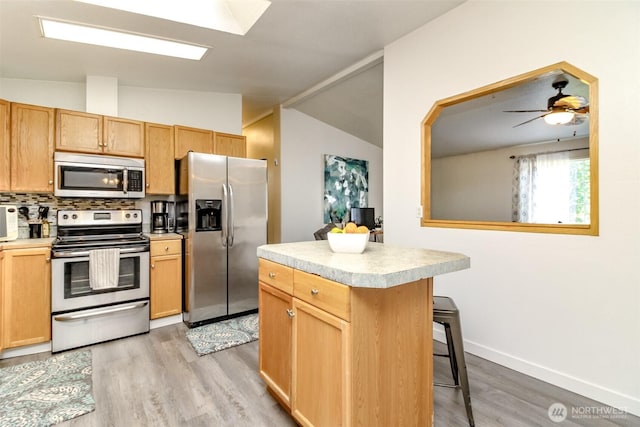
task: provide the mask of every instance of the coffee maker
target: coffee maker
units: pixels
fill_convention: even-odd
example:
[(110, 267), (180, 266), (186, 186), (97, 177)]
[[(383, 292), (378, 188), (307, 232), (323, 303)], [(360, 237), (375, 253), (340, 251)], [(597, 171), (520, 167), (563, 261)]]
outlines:
[(174, 219), (173, 214), (171, 211), (173, 206), (173, 202), (161, 200), (151, 201), (151, 233), (167, 233), (173, 231)]

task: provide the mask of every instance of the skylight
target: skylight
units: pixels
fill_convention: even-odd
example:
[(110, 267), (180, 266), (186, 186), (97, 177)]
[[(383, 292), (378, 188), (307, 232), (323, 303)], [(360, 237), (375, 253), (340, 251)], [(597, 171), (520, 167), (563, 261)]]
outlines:
[(207, 51), (207, 47), (194, 45), (172, 40), (162, 39), (144, 35), (123, 32), (112, 29), (94, 27), (76, 23), (52, 20), (48, 18), (39, 17), (40, 24), (43, 36), (49, 38), (129, 50), (195, 60), (200, 60)]
[(183, 0), (178, 1), (174, 0), (75, 0), (77, 1), (154, 17), (239, 35), (245, 35), (271, 4), (271, 2), (266, 0)]

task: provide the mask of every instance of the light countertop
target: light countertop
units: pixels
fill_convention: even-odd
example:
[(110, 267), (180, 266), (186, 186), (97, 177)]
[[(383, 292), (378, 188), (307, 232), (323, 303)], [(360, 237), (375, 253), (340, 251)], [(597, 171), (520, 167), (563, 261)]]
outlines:
[(183, 235), (176, 233), (145, 233), (143, 234), (151, 240), (149, 241), (162, 240), (178, 240), (182, 239)]
[(313, 241), (263, 245), (257, 248), (257, 256), (262, 258), (354, 287), (377, 288), (387, 288), (426, 278), (470, 268), (470, 258), (464, 254), (427, 249), (399, 247), (381, 243), (369, 242), (363, 254), (352, 254), (332, 253), (326, 240)]
[(19, 239), (11, 241), (4, 242), (0, 242), (0, 250), (19, 249), (24, 249), (38, 247), (50, 247), (55, 238), (28, 238), (26, 239)]

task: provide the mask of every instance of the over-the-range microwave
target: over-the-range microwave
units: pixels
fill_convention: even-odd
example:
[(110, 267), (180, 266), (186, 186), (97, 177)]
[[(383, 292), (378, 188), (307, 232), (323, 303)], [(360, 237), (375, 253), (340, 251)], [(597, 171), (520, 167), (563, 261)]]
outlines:
[(55, 152), (54, 157), (55, 170), (54, 175), (55, 182), (54, 195), (58, 197), (99, 198), (145, 198), (145, 164), (143, 159), (97, 155)]
[(13, 205), (0, 205), (0, 241), (8, 241), (17, 239), (18, 235), (18, 214), (17, 207)]

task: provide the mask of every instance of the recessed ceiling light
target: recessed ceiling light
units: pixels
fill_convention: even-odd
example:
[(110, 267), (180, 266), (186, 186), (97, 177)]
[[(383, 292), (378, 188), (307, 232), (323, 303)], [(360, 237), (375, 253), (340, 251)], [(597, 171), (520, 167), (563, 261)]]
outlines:
[(266, 0), (210, 0), (206, 1), (200, 0), (156, 0), (152, 1), (146, 0), (75, 0), (81, 2), (169, 20), (244, 36), (272, 3)]
[(44, 37), (62, 40), (109, 47), (195, 60), (200, 60), (207, 51), (207, 47), (188, 44), (182, 42), (123, 32), (111, 29), (89, 26), (82, 24), (53, 20), (48, 18), (38, 17), (42, 33)]

